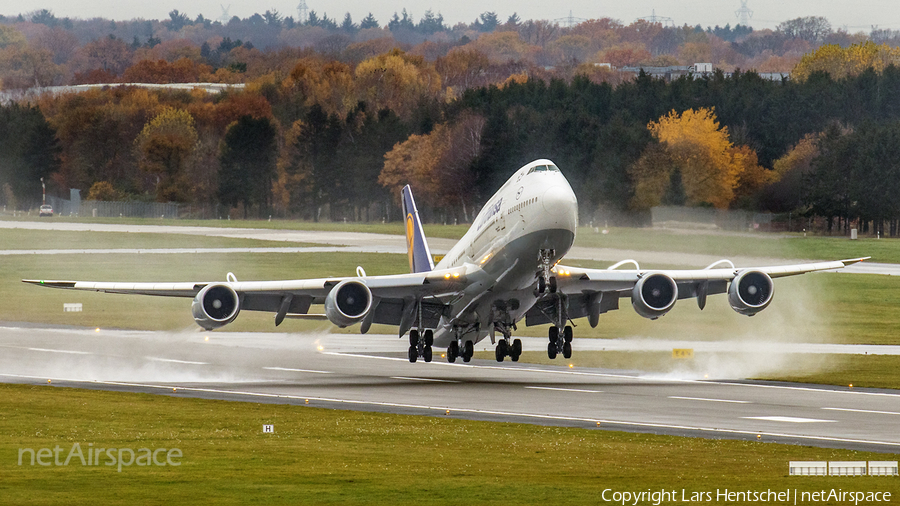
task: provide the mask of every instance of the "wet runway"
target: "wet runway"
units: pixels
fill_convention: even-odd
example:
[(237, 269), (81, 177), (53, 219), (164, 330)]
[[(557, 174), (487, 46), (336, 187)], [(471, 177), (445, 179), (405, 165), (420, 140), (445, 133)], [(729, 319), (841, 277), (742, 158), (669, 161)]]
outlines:
[[(405, 358), (405, 345), (396, 336), (263, 333), (138, 332), (0, 324), (0, 381), (87, 388), (242, 401), (309, 405), (332, 408), (430, 415), (680, 435), (748, 439), (900, 453), (900, 396), (899, 392), (720, 379), (699, 380), (604, 369), (570, 368), (564, 362), (551, 366), (481, 360), (450, 365), (436, 355), (436, 362), (410, 364)], [(576, 339), (576, 350), (606, 347), (619, 341)], [(874, 352), (880, 347), (820, 349), (815, 353)], [(526, 350), (544, 349), (544, 339), (524, 338)], [(883, 347), (885, 353), (896, 353), (895, 347)]]

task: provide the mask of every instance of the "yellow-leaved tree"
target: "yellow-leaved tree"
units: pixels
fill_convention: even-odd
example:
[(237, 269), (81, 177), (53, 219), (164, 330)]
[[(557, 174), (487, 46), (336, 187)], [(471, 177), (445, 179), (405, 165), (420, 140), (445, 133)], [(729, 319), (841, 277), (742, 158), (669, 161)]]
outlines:
[(836, 44), (826, 44), (821, 46), (815, 51), (805, 54), (791, 72), (791, 78), (801, 82), (807, 79), (813, 72), (820, 71), (827, 72), (835, 79), (858, 75), (870, 67), (879, 72), (892, 63), (900, 66), (900, 47), (891, 47), (884, 43), (879, 45), (869, 41), (843, 48)]
[(646, 209), (663, 204), (681, 204), (693, 206), (709, 205), (721, 209), (728, 208), (736, 197), (748, 195), (757, 189), (773, 181), (776, 177), (774, 173), (759, 166), (756, 153), (747, 146), (734, 146), (729, 137), (727, 127), (720, 126), (713, 109), (702, 108), (687, 110), (680, 114), (674, 111), (647, 126), (658, 144), (651, 144), (629, 171), (635, 188), (632, 206), (637, 209)]
[(171, 107), (164, 107), (161, 112), (146, 124), (135, 140), (139, 168), (146, 173), (156, 177), (155, 187), (157, 201), (164, 202), (168, 201), (185, 202), (191, 199), (190, 171), (194, 161), (194, 155), (198, 145), (198, 135), (194, 125), (194, 120), (188, 111)]
[(409, 54), (396, 48), (388, 53), (361, 62), (355, 69), (355, 84), (359, 98), (369, 103), (375, 111), (387, 108), (393, 110), (402, 118), (409, 119), (415, 109), (426, 98), (436, 99), (439, 95), (442, 87), (440, 76), (431, 65), (426, 63), (423, 57)]

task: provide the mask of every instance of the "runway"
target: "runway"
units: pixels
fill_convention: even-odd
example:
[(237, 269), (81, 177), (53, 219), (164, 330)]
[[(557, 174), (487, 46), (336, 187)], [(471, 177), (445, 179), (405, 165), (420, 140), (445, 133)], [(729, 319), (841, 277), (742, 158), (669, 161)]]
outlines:
[[(240, 401), (308, 405), (320, 407), (402, 413), (678, 435), (759, 440), (900, 453), (900, 396), (897, 392), (720, 379), (701, 380), (647, 375), (638, 372), (567, 367), (563, 360), (557, 367), (474, 359), (470, 364), (449, 364), (437, 357), (435, 362), (410, 364), (405, 358), (405, 343), (396, 336), (264, 333), (140, 332), (0, 324), (0, 382), (89, 388)], [(576, 351), (607, 345), (607, 340), (575, 339)], [(524, 338), (526, 350), (544, 348), (544, 339)], [(839, 348), (830, 352), (845, 352), (851, 349)]]

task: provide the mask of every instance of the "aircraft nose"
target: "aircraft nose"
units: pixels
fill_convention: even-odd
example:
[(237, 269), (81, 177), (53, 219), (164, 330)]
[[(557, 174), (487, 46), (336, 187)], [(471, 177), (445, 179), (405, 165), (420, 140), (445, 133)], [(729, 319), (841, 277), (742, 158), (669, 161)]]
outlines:
[(546, 190), (541, 200), (545, 211), (551, 215), (556, 216), (568, 216), (577, 214), (577, 200), (571, 188), (567, 185), (554, 185)]

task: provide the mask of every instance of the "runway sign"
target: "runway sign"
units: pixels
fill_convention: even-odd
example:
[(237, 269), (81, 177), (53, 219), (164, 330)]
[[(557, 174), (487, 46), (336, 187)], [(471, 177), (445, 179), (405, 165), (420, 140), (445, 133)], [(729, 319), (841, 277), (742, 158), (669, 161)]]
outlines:
[(694, 349), (672, 349), (672, 359), (692, 359), (694, 356)]
[(64, 308), (64, 312), (82, 312), (83, 307), (82, 303), (65, 303), (63, 304)]
[(274, 425), (270, 424), (267, 424), (263, 425), (263, 433), (274, 433)]

